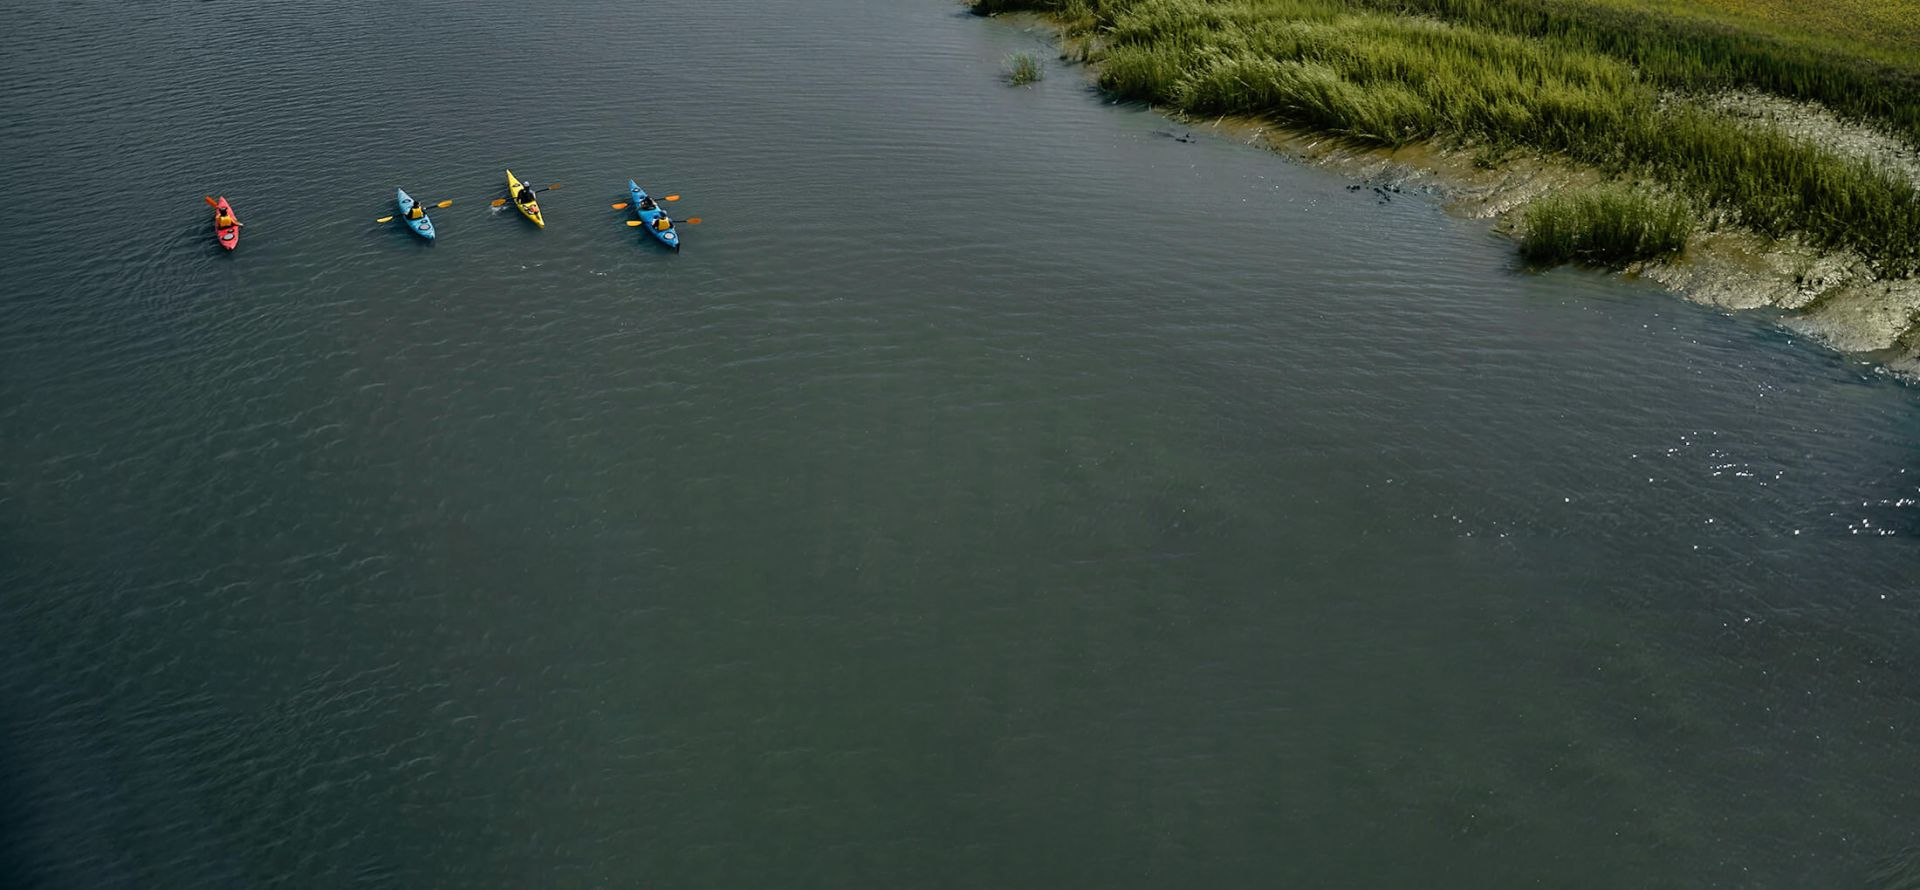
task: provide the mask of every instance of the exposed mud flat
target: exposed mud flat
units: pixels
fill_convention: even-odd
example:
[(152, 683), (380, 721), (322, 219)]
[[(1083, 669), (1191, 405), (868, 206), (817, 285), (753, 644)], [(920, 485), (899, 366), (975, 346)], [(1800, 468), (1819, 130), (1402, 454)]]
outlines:
[[(1739, 90), (1684, 98), (1708, 109), (1753, 123), (1770, 126), (1792, 136), (1814, 142), (1840, 155), (1863, 159), (1920, 187), (1920, 149), (1871, 124), (1847, 120), (1816, 103), (1798, 101), (1752, 91)], [(1670, 102), (1684, 97), (1670, 97)]]

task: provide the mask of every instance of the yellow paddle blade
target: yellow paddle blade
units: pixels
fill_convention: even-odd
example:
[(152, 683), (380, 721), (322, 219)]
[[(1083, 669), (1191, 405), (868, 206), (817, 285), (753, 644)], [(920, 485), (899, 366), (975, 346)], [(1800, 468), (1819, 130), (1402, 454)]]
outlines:
[(556, 190), (561, 187), (561, 183), (555, 183), (540, 191), (549, 191)]
[(392, 216), (382, 217), (383, 218), (376, 219), (375, 223), (386, 223), (391, 221), (396, 217)]
[(439, 204), (433, 205), (438, 208), (445, 208), (450, 206), (454, 202), (450, 199), (437, 203)]
[(496, 199), (491, 202), (490, 206), (495, 207), (503, 206), (508, 200), (503, 198), (501, 199)]
[(670, 201), (676, 201), (680, 200), (681, 196), (677, 194), (665, 196), (663, 200)]
[(630, 205), (624, 201), (619, 203), (614, 203), (611, 205), (612, 209), (625, 209)]
[(644, 221), (638, 220), (630, 220), (625, 223), (630, 227), (638, 227), (644, 225)]

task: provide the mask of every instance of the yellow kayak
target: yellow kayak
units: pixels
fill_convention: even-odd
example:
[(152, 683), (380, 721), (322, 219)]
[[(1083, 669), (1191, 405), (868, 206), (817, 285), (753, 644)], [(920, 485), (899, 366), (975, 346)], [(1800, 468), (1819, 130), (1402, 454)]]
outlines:
[(544, 228), (544, 222), (541, 210), (536, 200), (523, 203), (518, 198), (523, 184), (509, 168), (506, 172), (506, 178), (510, 199), (520, 212), (539, 227)]

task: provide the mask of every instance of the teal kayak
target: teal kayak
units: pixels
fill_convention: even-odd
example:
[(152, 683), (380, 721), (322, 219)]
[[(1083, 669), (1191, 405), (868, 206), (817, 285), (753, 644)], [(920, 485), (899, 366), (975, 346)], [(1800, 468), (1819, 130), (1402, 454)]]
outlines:
[(431, 220), (424, 211), (419, 219), (412, 219), (408, 215), (416, 204), (415, 200), (402, 189), (396, 188), (396, 198), (400, 211), (400, 218), (417, 234), (430, 241), (437, 237)]
[[(660, 242), (676, 252), (680, 249), (680, 240), (666, 212), (656, 206), (652, 209), (642, 209), (644, 204), (650, 204), (649, 195), (633, 180), (629, 180), (629, 187), (633, 206), (646, 231)], [(666, 225), (662, 228), (657, 221), (665, 219)]]

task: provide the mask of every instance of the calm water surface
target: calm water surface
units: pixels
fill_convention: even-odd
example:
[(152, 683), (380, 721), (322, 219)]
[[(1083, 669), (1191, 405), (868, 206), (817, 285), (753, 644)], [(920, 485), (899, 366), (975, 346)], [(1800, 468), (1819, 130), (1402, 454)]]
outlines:
[[(1615, 277), (1517, 271), (1510, 243), (1415, 196), (1379, 197), (1224, 137), (1177, 143), (1149, 110), (1103, 103), (1070, 68), (1027, 90), (996, 80), (1007, 52), (1048, 49), (1045, 35), (929, 0), (157, 4), (16, 4), (0, 75), (0, 148), (31, 195), (67, 217), (10, 216), (0, 346), (0, 884), (9, 887), (1905, 887), (1920, 871), (1920, 394), (1749, 317), (1724, 317)], [(611, 210), (631, 175), (704, 220), (671, 257)], [(506, 165), (554, 191), (545, 232), (487, 208)], [(439, 201), (437, 246), (375, 224), (396, 187)], [(200, 195), (227, 194), (249, 226), (235, 256), (213, 247)]]

